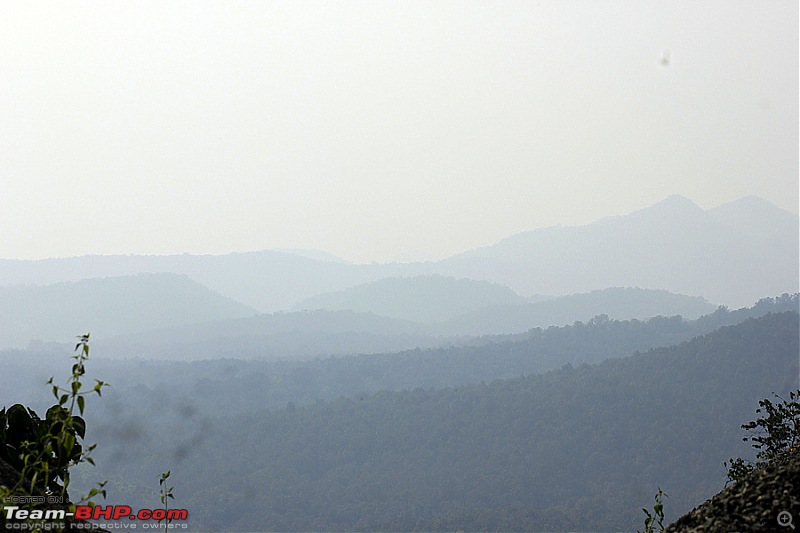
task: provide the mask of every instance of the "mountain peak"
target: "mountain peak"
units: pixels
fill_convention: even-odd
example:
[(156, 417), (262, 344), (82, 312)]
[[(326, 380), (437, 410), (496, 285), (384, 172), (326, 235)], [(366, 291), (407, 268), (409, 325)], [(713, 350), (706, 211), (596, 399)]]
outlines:
[(758, 196), (746, 196), (709, 210), (708, 213), (712, 219), (739, 232), (754, 235), (759, 235), (762, 240), (767, 236), (783, 233), (797, 235), (798, 215), (789, 211), (785, 210)]
[(603, 218), (589, 225), (590, 226), (605, 226), (609, 224), (615, 225), (622, 224), (629, 224), (632, 220), (637, 224), (641, 224), (645, 220), (666, 220), (685, 219), (702, 215), (706, 212), (691, 200), (684, 196), (677, 194), (673, 194), (658, 202), (648, 207), (639, 209), (625, 215), (619, 215)]
[(753, 195), (749, 195), (723, 204), (708, 211), (713, 213), (717, 212), (738, 211), (764, 213), (771, 212), (776, 213), (781, 212), (790, 214), (796, 217), (797, 215), (779, 207), (767, 200), (761, 197)]
[(704, 210), (687, 197), (677, 194), (673, 194), (651, 206), (637, 211), (636, 212), (654, 211), (659, 212), (676, 212), (680, 213), (685, 212), (702, 212)]
[(671, 203), (677, 205), (683, 204), (688, 205), (692, 205), (696, 206), (696, 204), (690, 199), (680, 194), (672, 194), (660, 202), (654, 205), (657, 205), (663, 203)]

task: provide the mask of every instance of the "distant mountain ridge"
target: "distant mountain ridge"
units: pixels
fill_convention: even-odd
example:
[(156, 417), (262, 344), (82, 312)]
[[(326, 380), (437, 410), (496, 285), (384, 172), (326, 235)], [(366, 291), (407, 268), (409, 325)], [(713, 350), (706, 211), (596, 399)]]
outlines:
[(790, 228), (797, 225), (798, 217), (790, 212), (777, 208), (769, 202), (757, 196), (748, 196), (706, 211), (709, 215), (721, 223), (737, 229), (739, 231), (768, 237), (779, 235), (784, 228)]
[(96, 349), (113, 358), (134, 358), (192, 360), (224, 357), (270, 359), (308, 359), (313, 357), (400, 350), (435, 346), (444, 341), (424, 332), (418, 323), (346, 310), (339, 311), (316, 310), (255, 315), (243, 318), (209, 321), (155, 329), (136, 334), (121, 335), (94, 343)]
[(718, 307), (701, 297), (692, 297), (661, 290), (616, 287), (553, 298), (539, 298), (531, 303), (504, 286), (466, 279), (457, 279), (434, 275), (408, 278), (387, 278), (341, 291), (319, 295), (305, 300), (296, 306), (297, 310), (306, 309), (349, 310), (428, 324), (425, 330), (434, 335), (474, 335), (516, 333), (539, 327), (568, 324), (603, 314), (615, 319), (645, 319), (656, 316), (680, 316), (692, 320)]
[(406, 278), (396, 277), (386, 278), (340, 291), (321, 294), (302, 301), (294, 308), (307, 309), (350, 310), (364, 312), (370, 312), (387, 317), (404, 319), (427, 323), (449, 319), (470, 311), (474, 311), (488, 306), (525, 304), (526, 300), (507, 287), (484, 281), (446, 277), (438, 275), (425, 275)]
[(615, 287), (539, 301), (531, 303), (498, 305), (483, 308), (468, 312), (437, 324), (436, 331), (441, 334), (452, 335), (465, 334), (504, 334), (521, 332), (536, 327), (571, 324), (577, 321), (584, 321), (598, 315), (607, 315), (613, 319), (646, 319), (657, 316), (679, 316), (691, 320), (711, 312), (717, 307), (703, 298), (675, 294), (662, 290)]
[(585, 226), (544, 228), (514, 235), (493, 245), (462, 253), (437, 263), (439, 271), (449, 275), (491, 280), (508, 286), (520, 294), (537, 293), (560, 294), (590, 291), (601, 287), (628, 286), (666, 290), (686, 295), (701, 295), (712, 301), (741, 307), (765, 294), (793, 293), (798, 291), (800, 264), (798, 217), (759, 198), (749, 197), (706, 211), (683, 196), (674, 195), (652, 206), (626, 215), (605, 218)]
[[(616, 288), (557, 298), (535, 303), (527, 303), (508, 289), (482, 282), (438, 278), (391, 278), (386, 285), (377, 281), (378, 296), (406, 295), (410, 297), (401, 303), (401, 309), (410, 315), (425, 314), (424, 305), (443, 296), (439, 293), (418, 295), (408, 289), (422, 283), (450, 293), (457, 305), (447, 302), (436, 312), (453, 312), (466, 307), (458, 298), (466, 298), (475, 305), (480, 299), (464, 293), (464, 289), (480, 288), (487, 291), (484, 296), (506, 298), (511, 295), (516, 304), (492, 305), (443, 321), (425, 323), (377, 314), (387, 304), (386, 299), (375, 302), (374, 284), (359, 286), (367, 291), (361, 310), (341, 309), (321, 309), (265, 314), (243, 318), (211, 321), (157, 329), (109, 338), (95, 344), (113, 357), (132, 357), (178, 359), (195, 359), (225, 357), (277, 359), (305, 359), (321, 356), (337, 356), (358, 353), (379, 353), (473, 342), (474, 335), (524, 333), (536, 327), (570, 324), (604, 314), (616, 319), (646, 319), (656, 316), (682, 316), (692, 319), (717, 308), (701, 298), (676, 295), (663, 291)], [(351, 294), (347, 292), (330, 295), (335, 298)]]
[(766, 294), (794, 293), (800, 289), (800, 237), (798, 216), (757, 197), (747, 197), (706, 211), (678, 194), (651, 206), (625, 215), (605, 218), (584, 226), (544, 228), (513, 235), (493, 245), (472, 250), (435, 262), (356, 265), (337, 261), (328, 254), (310, 253), (317, 260), (294, 253), (267, 251), (220, 255), (122, 256), (90, 256), (36, 261), (0, 260), (0, 284), (46, 284), (87, 278), (163, 272), (183, 274), (215, 291), (265, 313), (290, 309), (304, 300), (323, 293), (339, 291), (384, 278), (435, 275), (486, 281), (509, 287), (519, 295), (550, 294), (555, 296), (588, 292), (609, 287), (639, 287), (705, 297), (710, 301), (736, 307), (744, 306)]
[(240, 318), (255, 315), (255, 310), (221, 295), (182, 275), (164, 273), (89, 279), (74, 282), (65, 282), (44, 286), (20, 286), (0, 287), (0, 347), (23, 347), (33, 340), (67, 342), (79, 334), (90, 332), (93, 337), (101, 338), (124, 333), (148, 330), (153, 328), (226, 318)]
[(78, 281), (82, 279), (131, 275), (142, 273), (172, 273), (184, 275), (213, 290), (262, 312), (268, 312), (287, 309), (303, 298), (329, 290), (343, 288), (374, 279), (364, 274), (364, 267), (326, 260), (322, 261), (290, 253), (274, 251), (259, 251), (219, 255), (200, 255), (182, 254), (158, 256), (154, 255), (97, 255), (33, 261), (0, 259), (0, 278), (5, 285), (24, 284), (46, 285), (66, 281)]

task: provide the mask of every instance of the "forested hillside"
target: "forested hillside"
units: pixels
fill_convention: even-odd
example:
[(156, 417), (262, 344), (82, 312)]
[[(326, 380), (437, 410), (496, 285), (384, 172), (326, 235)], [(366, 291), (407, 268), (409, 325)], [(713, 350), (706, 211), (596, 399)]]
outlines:
[(98, 360), (92, 370), (101, 378), (120, 383), (99, 408), (110, 409), (118, 402), (122, 406), (135, 405), (145, 395), (154, 407), (171, 405), (191, 405), (203, 414), (247, 411), (255, 405), (270, 409), (283, 408), (289, 401), (299, 405), (311, 402), (372, 393), (380, 391), (425, 387), (441, 388), (537, 374), (569, 365), (600, 362), (610, 358), (629, 356), (635, 352), (676, 344), (710, 332), (718, 328), (772, 312), (798, 311), (798, 297), (786, 295), (775, 299), (763, 299), (753, 307), (734, 311), (720, 309), (695, 321), (686, 321), (678, 317), (658, 317), (645, 321), (613, 321), (604, 316), (562, 327), (536, 328), (524, 334), (482, 337), (468, 341), (470, 345), (408, 350), (396, 353), (371, 354), (320, 358), (310, 361), (245, 361), (231, 358), (187, 363), (170, 363), (161, 361), (131, 361), (115, 363)]
[[(354, 310), (330, 310), (322, 309), (264, 314), (238, 319), (217, 320), (173, 327), (166, 327), (102, 340), (96, 347), (113, 358), (133, 357), (151, 359), (196, 360), (224, 357), (242, 359), (310, 359), (318, 356), (389, 352), (411, 349), (463, 344), (476, 335), (526, 332), (532, 328), (585, 322), (597, 315), (604, 314), (619, 320), (679, 315), (692, 319), (716, 308), (702, 298), (635, 288), (615, 288), (527, 303), (508, 289), (483, 282), (429, 277), (391, 279), (364, 286), (351, 297)], [(515, 304), (491, 305), (469, 313), (464, 311), (498, 298), (514, 300)], [(465, 313), (445, 321), (422, 323), (427, 318), (457, 311)], [(433, 295), (415, 293), (427, 287), (434, 287)], [(396, 315), (416, 315), (416, 321), (392, 317)], [(472, 295), (473, 290), (486, 294)]]
[[(154, 442), (133, 441), (133, 454), (116, 447), (95, 475), (112, 478), (113, 496), (129, 503), (150, 480), (146, 477), (170, 461), (185, 504), (194, 511), (193, 518), (213, 530), (401, 530), (420, 529), (583, 530), (634, 529), (658, 485), (670, 494), (668, 513), (675, 516), (718, 491), (725, 479), (722, 461), (740, 452), (738, 426), (749, 418), (755, 401), (773, 391), (780, 393), (798, 387), (798, 313), (788, 312), (748, 320), (679, 345), (592, 365), (569, 366), (541, 375), (442, 389), (424, 388), (343, 398), (331, 402), (260, 412), (255, 402), (250, 412), (205, 419), (187, 407), (182, 424), (164, 427)], [(152, 415), (147, 424), (158, 424), (158, 411), (148, 407), (148, 394), (144, 389), (141, 407)], [(198, 388), (199, 395), (217, 393), (205, 383)], [(250, 388), (259, 386), (259, 376), (253, 375)], [(236, 509), (237, 521), (231, 522), (231, 509)]]
[[(320, 339), (283, 328), (295, 323), (293, 314), (254, 317), (241, 321), (222, 322), (196, 342), (199, 354), (218, 349), (228, 357), (188, 362), (145, 359), (117, 360), (111, 344), (98, 342), (94, 348), (95, 358), (86, 377), (103, 379), (115, 385), (98, 406), (99, 411), (120, 412), (127, 424), (138, 425), (132, 414), (138, 404), (180, 416), (181, 406), (188, 406), (203, 415), (248, 411), (255, 405), (270, 409), (283, 408), (290, 401), (297, 405), (388, 390), (422, 387), (439, 388), (523, 376), (557, 369), (567, 364), (576, 366), (679, 343), (722, 327), (772, 312), (799, 311), (797, 294), (759, 300), (753, 307), (732, 311), (722, 308), (691, 322), (678, 317), (658, 317), (645, 321), (615, 321), (601, 315), (589, 321), (561, 327), (535, 328), (525, 333), (461, 339), (457, 345), (397, 352), (325, 357), (299, 361), (250, 359), (265, 346), (251, 336), (252, 344), (235, 341), (237, 335), (255, 327), (276, 333), (271, 338), (297, 350)], [(15, 368), (13, 373), (0, 373), (0, 391), (7, 400), (37, 404), (41, 399), (40, 387), (66, 359), (65, 351), (0, 351), (0, 364)], [(403, 332), (404, 323), (370, 315), (323, 311), (308, 313), (309, 318), (328, 328), (328, 341), (338, 340), (342, 346), (365, 343), (369, 337), (350, 338), (336, 333), (356, 321), (387, 334), (394, 333), (397, 343), (425, 340)], [(151, 348), (139, 353), (157, 355), (171, 348), (160, 344), (164, 339), (143, 337), (140, 345)], [(197, 333), (197, 325), (179, 329), (192, 339)], [(211, 340), (227, 328), (231, 335), (218, 343)]]
[(702, 298), (636, 288), (614, 288), (532, 302), (499, 285), (479, 281), (431, 276), (407, 278), (389, 278), (309, 301), (309, 305), (329, 308), (257, 315), (255, 310), (221, 295), (181, 275), (163, 273), (91, 279), (40, 286), (0, 286), (0, 348), (45, 347), (67, 340), (77, 331), (91, 331), (95, 347), (114, 358), (193, 360), (225, 357), (271, 359), (308, 359), (320, 356), (386, 352), (462, 343), (457, 337), (522, 332), (534, 327), (569, 324), (603, 313), (619, 319), (677, 315), (692, 318), (715, 308)]

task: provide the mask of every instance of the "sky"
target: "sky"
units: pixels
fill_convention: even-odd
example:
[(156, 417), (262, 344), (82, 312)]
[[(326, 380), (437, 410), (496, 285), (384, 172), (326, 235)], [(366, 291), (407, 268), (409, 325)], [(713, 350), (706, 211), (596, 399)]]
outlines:
[(0, 258), (32, 259), (95, 254), (223, 253), (267, 249), (320, 249), (354, 262), (435, 259), (492, 243), (514, 233), (554, 225), (578, 225), (649, 206), (676, 193), (708, 209), (747, 195), (758, 195), (787, 210), (798, 213), (798, 2), (722, 0), (332, 1), (125, 1), (40, 2), (0, 0)]

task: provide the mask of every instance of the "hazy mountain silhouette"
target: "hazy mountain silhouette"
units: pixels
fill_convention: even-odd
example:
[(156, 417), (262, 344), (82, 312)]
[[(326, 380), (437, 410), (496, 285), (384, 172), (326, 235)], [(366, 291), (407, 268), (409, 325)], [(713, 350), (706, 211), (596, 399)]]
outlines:
[(263, 312), (271, 312), (289, 308), (301, 300), (315, 294), (348, 287), (386, 276), (372, 266), (341, 263), (330, 260), (317, 260), (295, 254), (275, 251), (260, 251), (219, 255), (195, 255), (187, 254), (160, 256), (148, 255), (87, 256), (34, 261), (12, 260), (0, 260), (0, 278), (4, 284), (32, 284), (43, 285), (66, 281), (75, 281), (86, 278), (169, 272), (186, 275), (209, 288)]
[(436, 331), (440, 334), (467, 334), (474, 335), (515, 333), (525, 331), (531, 328), (570, 324), (603, 314), (617, 320), (636, 319), (645, 319), (656, 316), (672, 316), (679, 315), (686, 319), (694, 319), (717, 308), (701, 297), (693, 297), (671, 293), (667, 291), (618, 287), (561, 297), (533, 303), (496, 305), (465, 313), (436, 325)]
[(756, 197), (747, 197), (707, 211), (676, 194), (652, 206), (626, 215), (606, 218), (584, 226), (544, 228), (514, 235), (493, 245), (468, 251), (438, 262), (357, 265), (334, 261), (330, 255), (311, 254), (321, 260), (273, 250), (222, 255), (122, 256), (93, 256), (35, 261), (0, 260), (0, 278), (3, 284), (46, 284), (95, 277), (128, 275), (144, 272), (170, 272), (184, 274), (215, 291), (264, 312), (290, 309), (307, 298), (390, 277), (407, 277), (436, 274), (491, 282), (507, 286), (523, 297), (538, 294), (565, 295), (618, 286), (634, 286), (705, 297), (710, 301), (736, 307), (746, 305), (764, 294), (797, 293), (800, 249), (797, 216)]
[[(691, 319), (716, 308), (703, 299), (650, 290), (617, 288), (558, 298), (537, 303), (529, 303), (506, 288), (484, 282), (430, 276), (418, 278), (392, 278), (357, 287), (353, 290), (325, 295), (338, 303), (362, 303), (367, 312), (323, 309), (276, 313), (160, 328), (101, 340), (94, 345), (110, 356), (191, 360), (224, 357), (274, 359), (306, 359), (319, 356), (386, 352), (479, 342), (471, 337), (477, 335), (527, 332), (532, 328), (586, 321), (599, 314), (606, 314), (616, 319), (624, 319), (682, 315)], [(444, 321), (424, 323), (378, 315), (381, 306), (391, 311), (397, 297), (397, 310), (422, 317), (456, 311), (494, 297), (523, 303), (488, 306)], [(433, 313), (425, 308), (426, 304), (434, 307)], [(483, 297), (475, 297), (473, 293), (483, 293)]]
[(445, 277), (437, 275), (427, 275), (408, 278), (387, 278), (339, 291), (321, 294), (302, 301), (295, 309), (317, 309), (340, 310), (346, 309), (362, 312), (371, 312), (383, 316), (425, 322), (440, 321), (489, 306), (524, 304), (526, 300), (507, 287), (483, 281)]
[(95, 343), (96, 348), (111, 357), (128, 357), (174, 359), (201, 359), (225, 357), (271, 359), (305, 359), (318, 356), (405, 350), (420, 347), (436, 346), (446, 341), (423, 332), (422, 325), (413, 322), (351, 311), (308, 311), (262, 314), (245, 318), (211, 321), (193, 324), (155, 329), (142, 334), (122, 335)]
[(88, 279), (76, 282), (66, 282), (45, 286), (20, 286), (0, 287), (0, 347), (21, 347), (33, 340), (66, 342), (82, 333), (91, 332), (92, 336), (99, 338), (125, 333), (139, 332), (157, 327), (192, 323), (205, 320), (246, 317), (257, 313), (253, 309), (223, 296), (181, 275), (164, 273), (117, 277)]
[(797, 232), (798, 217), (790, 212), (777, 208), (769, 202), (759, 197), (753, 196), (748, 196), (707, 211), (708, 215), (719, 223), (735, 229), (739, 232), (767, 238), (780, 238), (782, 234), (793, 231)]
[(683, 294), (704, 296), (712, 301), (734, 306), (744, 305), (764, 295), (798, 291), (798, 217), (759, 198), (749, 197), (706, 211), (684, 197), (676, 195), (654, 205), (627, 215), (606, 218), (585, 226), (573, 227), (552, 227), (514, 235), (494, 245), (462, 253), (438, 263), (437, 270), (443, 274), (488, 280), (504, 284), (521, 294), (541, 293), (556, 294), (584, 292), (603, 287), (622, 286), (662, 289)]
[(322, 250), (287, 249), (275, 249), (269, 251), (290, 254), (291, 254), (319, 261), (342, 263), (349, 263), (349, 262), (329, 252)]

